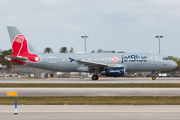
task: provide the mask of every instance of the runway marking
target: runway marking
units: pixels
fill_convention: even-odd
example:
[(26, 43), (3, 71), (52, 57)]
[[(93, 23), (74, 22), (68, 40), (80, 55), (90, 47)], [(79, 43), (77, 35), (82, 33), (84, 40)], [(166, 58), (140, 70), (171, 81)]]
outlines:
[(24, 83), (39, 83), (39, 81), (33, 81), (31, 82), (21, 82)]
[(153, 79), (148, 79), (151, 80)]
[[(89, 78), (92, 79), (92, 77)], [(97, 79), (100, 80), (102, 79)]]
[(49, 80), (51, 79), (47, 79), (45, 80)]
[[(18, 112), (23, 113), (27, 113), (31, 112), (32, 113), (43, 113), (41, 112), (48, 113), (59, 113), (57, 112), (66, 113), (70, 113), (68, 112), (77, 113), (79, 112), (84, 113), (90, 113), (88, 112), (97, 113), (103, 113), (101, 112), (106, 113), (110, 113), (108, 112), (113, 113), (111, 112), (118, 113), (141, 113), (139, 112), (145, 113), (149, 112), (154, 113), (168, 113), (166, 112), (171, 113), (180, 113), (180, 111), (176, 110), (178, 111), (171, 110), (173, 111), (168, 110), (170, 111), (164, 111), (158, 110), (160, 111), (147, 110), (143, 111), (137, 110), (132, 111), (134, 110), (129, 111), (131, 110), (127, 110), (129, 109), (122, 111), (124, 110), (120, 111), (122, 110), (113, 110), (109, 111), (103, 110), (104, 111), (100, 110), (93, 110), (95, 111), (89, 110), (52, 110), (54, 111), (50, 110), (52, 111), (45, 110), (41, 110), (37, 111), (38, 110), (34, 111), (36, 110), (27, 110), (26, 108), (26, 111), (22, 110), (19, 110), (22, 108), (19, 108)], [(8, 111), (0, 111), (0, 113), (12, 113), (12, 111), (10, 111), (11, 109)], [(67, 106), (71, 106), (69, 105), (64, 105)]]
[(8, 91), (7, 94), (7, 96), (17, 96), (17, 92), (13, 91)]

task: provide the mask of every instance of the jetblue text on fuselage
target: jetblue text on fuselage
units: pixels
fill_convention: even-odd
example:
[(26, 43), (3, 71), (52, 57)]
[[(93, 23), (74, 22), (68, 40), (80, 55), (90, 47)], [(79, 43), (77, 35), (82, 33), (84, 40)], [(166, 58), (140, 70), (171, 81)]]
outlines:
[(122, 62), (120, 63), (127, 62), (147, 62), (148, 58), (147, 60), (147, 56), (143, 56), (133, 55), (123, 56), (122, 54)]

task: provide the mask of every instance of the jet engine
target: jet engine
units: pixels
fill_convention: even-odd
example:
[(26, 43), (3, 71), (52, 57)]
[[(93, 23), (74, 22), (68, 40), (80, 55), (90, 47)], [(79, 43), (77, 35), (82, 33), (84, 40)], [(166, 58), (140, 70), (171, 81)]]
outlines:
[(105, 76), (114, 77), (126, 76), (125, 75), (125, 68), (123, 67), (117, 67), (115, 68), (111, 68), (105, 69)]

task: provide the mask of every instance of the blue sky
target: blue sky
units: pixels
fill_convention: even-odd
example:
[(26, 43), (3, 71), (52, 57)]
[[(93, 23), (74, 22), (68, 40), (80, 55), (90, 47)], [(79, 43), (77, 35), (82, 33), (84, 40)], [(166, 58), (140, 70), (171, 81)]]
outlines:
[(80, 52), (84, 51), (84, 40), (80, 37), (83, 35), (88, 35), (87, 44), (87, 52), (99, 49), (132, 52), (148, 52), (159, 53), (159, 46), (158, 39), (155, 38), (156, 35), (161, 35), (165, 37), (161, 41), (161, 54), (170, 55), (176, 57), (180, 57), (179, 47), (180, 43), (180, 5), (180, 0), (0, 0), (0, 42), (1, 40), (0, 49), (5, 50), (11, 48), (9, 37), (6, 26), (16, 26), (21, 32), (39, 52), (43, 52), (45, 47), (52, 47), (54, 52), (59, 52), (59, 49), (64, 46), (69, 48), (73, 47), (75, 52)]

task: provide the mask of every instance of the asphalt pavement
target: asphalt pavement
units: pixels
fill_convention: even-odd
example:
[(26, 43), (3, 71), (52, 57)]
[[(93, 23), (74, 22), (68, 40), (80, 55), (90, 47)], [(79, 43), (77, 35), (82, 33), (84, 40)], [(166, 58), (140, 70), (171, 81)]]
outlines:
[(44, 79), (39, 78), (39, 79), (34, 78), (30, 79), (29, 77), (29, 79), (23, 78), (0, 78), (0, 83), (95, 83), (93, 84), (98, 83), (180, 83), (180, 79), (179, 77), (175, 78), (171, 78), (173, 77), (169, 78), (158, 78), (155, 80), (150, 79), (152, 78), (101, 78), (98, 80), (94, 81), (89, 78), (79, 79), (81, 78), (52, 78), (48, 79), (42, 78)]
[(17, 112), (18, 110), (18, 115), (14, 115), (14, 106), (12, 105), (0, 105), (0, 119), (5, 120), (51, 120), (49, 119), (58, 120), (179, 120), (180, 116), (180, 106), (178, 105), (18, 105)]
[(10, 91), (15, 91), (17, 94), (17, 96), (180, 96), (180, 88), (0, 88), (0, 96), (7, 96), (7, 92)]

